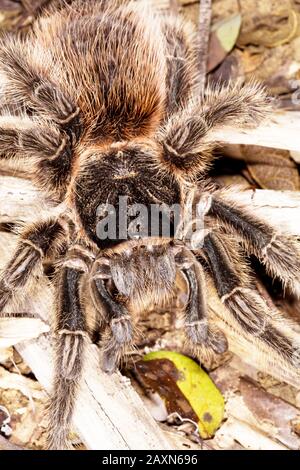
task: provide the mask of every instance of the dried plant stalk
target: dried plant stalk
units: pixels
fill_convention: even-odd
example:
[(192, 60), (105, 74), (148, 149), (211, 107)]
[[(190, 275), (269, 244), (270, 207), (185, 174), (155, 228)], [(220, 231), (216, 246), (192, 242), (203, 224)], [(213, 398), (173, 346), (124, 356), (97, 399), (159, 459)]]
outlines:
[(204, 91), (206, 80), (209, 47), (210, 30), (212, 13), (212, 4), (211, 0), (200, 0), (199, 15), (199, 24), (198, 28), (199, 42), (199, 82), (200, 90)]

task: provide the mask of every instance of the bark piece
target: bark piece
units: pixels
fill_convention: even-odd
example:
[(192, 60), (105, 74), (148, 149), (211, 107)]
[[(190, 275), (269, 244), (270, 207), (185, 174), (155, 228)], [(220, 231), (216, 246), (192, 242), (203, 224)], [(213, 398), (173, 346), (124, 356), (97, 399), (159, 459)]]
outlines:
[[(229, 425), (218, 432), (218, 443), (221, 436), (226, 435), (236, 436), (237, 441), (242, 443), (245, 448), (257, 449), (273, 449), (277, 448), (297, 450), (300, 448), (300, 438), (294, 431), (293, 423), (296, 423), (299, 418), (300, 412), (296, 407), (273, 395), (257, 385), (254, 381), (245, 376), (241, 376), (241, 371), (237, 369), (231, 364), (225, 364), (211, 374), (215, 382), (226, 398), (226, 414), (228, 417)], [(242, 367), (244, 374), (247, 373), (247, 367), (244, 363)]]

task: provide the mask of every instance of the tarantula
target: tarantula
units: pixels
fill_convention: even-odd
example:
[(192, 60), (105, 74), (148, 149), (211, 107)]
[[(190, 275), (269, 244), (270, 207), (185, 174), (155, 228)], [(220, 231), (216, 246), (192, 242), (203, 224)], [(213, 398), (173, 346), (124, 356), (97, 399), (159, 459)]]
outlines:
[[(132, 343), (134, 335), (133, 312), (172, 297), (177, 274), (184, 278), (188, 287), (188, 300), (184, 314), (187, 337), (193, 344), (220, 353), (226, 350), (227, 342), (223, 333), (208, 323), (205, 278), (211, 276), (221, 299), (228, 309), (228, 317), (244, 335), (253, 335), (288, 366), (292, 364), (295, 348), (289, 335), (280, 331), (274, 314), (256, 290), (246, 260), (246, 254), (253, 254), (266, 268), (267, 272), (296, 293), (300, 293), (300, 258), (298, 242), (288, 235), (278, 233), (268, 222), (255, 217), (246, 207), (235, 203), (234, 191), (218, 189), (210, 183), (207, 175), (216, 145), (212, 132), (216, 126), (234, 125), (241, 126), (254, 125), (264, 119), (271, 108), (265, 90), (255, 83), (218, 86), (200, 94), (197, 77), (198, 45), (196, 33), (191, 25), (174, 16), (156, 12), (142, 2), (76, 0), (42, 16), (27, 37), (3, 36), (0, 46), (1, 99), (0, 134), (0, 158), (26, 160), (34, 170), (35, 182), (61, 210), (23, 229), (14, 256), (4, 270), (0, 282), (0, 311), (22, 292), (48, 259), (56, 264), (55, 284), (57, 293), (54, 339), (56, 347), (54, 387), (49, 406), (50, 426), (48, 441), (49, 449), (67, 448), (67, 437), (84, 360), (84, 348), (92, 333), (88, 323), (83, 298), (90, 295), (102, 332), (103, 366), (109, 373), (115, 369), (124, 350)], [(106, 239), (97, 236), (97, 226), (102, 213), (97, 208), (111, 204), (121, 216), (119, 199), (123, 196), (132, 204), (171, 206), (177, 204), (183, 211), (188, 200), (198, 203), (197, 216), (204, 217), (205, 229), (197, 232), (199, 244), (189, 245), (184, 237), (178, 239), (172, 214), (169, 218), (172, 229), (169, 237), (147, 233), (131, 240), (117, 236)]]

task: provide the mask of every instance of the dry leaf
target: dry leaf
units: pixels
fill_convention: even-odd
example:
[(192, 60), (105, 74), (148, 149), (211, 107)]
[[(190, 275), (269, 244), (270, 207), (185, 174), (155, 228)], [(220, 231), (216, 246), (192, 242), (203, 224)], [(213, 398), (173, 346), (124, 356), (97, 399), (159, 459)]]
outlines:
[(273, 47), (288, 43), (298, 34), (299, 22), (300, 17), (298, 12), (294, 9), (291, 0), (273, 0), (269, 1), (263, 0), (249, 0), (240, 2), (241, 13), (243, 19), (241, 33), (238, 40), (238, 45), (243, 46), (249, 44), (260, 46)]
[(297, 37), (288, 44), (271, 49), (262, 47), (248, 46), (243, 50), (236, 49), (229, 53), (220, 66), (213, 72), (210, 75), (212, 81), (218, 81), (227, 82), (231, 79), (233, 80), (239, 77), (246, 80), (255, 78), (263, 83), (267, 86), (270, 93), (276, 95), (290, 93), (288, 107), (293, 110), (299, 108), (300, 53), (300, 37)]
[(267, 149), (263, 147), (255, 146), (242, 146), (243, 152), (243, 156), (247, 164), (247, 168), (251, 176), (258, 186), (263, 189), (284, 190), (288, 190), (295, 191), (299, 190), (299, 175), (297, 165), (291, 160), (289, 151), (273, 149)]
[(233, 48), (235, 44), (239, 34), (241, 23), (241, 14), (237, 14), (214, 24), (212, 28), (212, 32), (210, 38), (209, 52), (208, 65), (208, 71), (211, 71), (223, 61), (227, 55)]
[[(283, 190), (296, 191), (300, 189), (299, 174), (297, 166), (291, 156), (290, 152), (286, 150), (268, 148), (255, 145), (238, 145), (234, 146), (225, 146), (224, 153), (229, 157), (245, 160), (247, 171), (242, 173), (248, 180), (252, 184), (263, 189)], [(234, 161), (232, 165), (234, 168)]]
[(211, 438), (222, 422), (224, 414), (224, 400), (219, 391), (206, 373), (191, 359), (175, 352), (165, 351), (158, 351), (147, 354), (142, 361), (136, 362), (136, 369), (138, 372), (138, 376), (142, 383), (163, 398), (168, 412), (177, 414), (181, 417), (198, 424), (199, 432), (202, 438)]

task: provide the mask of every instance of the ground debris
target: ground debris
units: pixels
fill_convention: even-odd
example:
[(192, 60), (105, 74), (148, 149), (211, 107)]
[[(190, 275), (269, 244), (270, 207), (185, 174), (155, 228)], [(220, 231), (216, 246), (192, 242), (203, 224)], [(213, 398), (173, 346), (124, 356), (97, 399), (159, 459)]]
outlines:
[(46, 402), (46, 395), (44, 391), (37, 381), (33, 379), (17, 373), (11, 372), (0, 366), (0, 406), (7, 410), (10, 418), (9, 423), (11, 430), (8, 436), (2, 429), (1, 435), (9, 438), (9, 443), (24, 447), (31, 449), (42, 449), (44, 446), (44, 436), (46, 428), (46, 423), (44, 419)]

